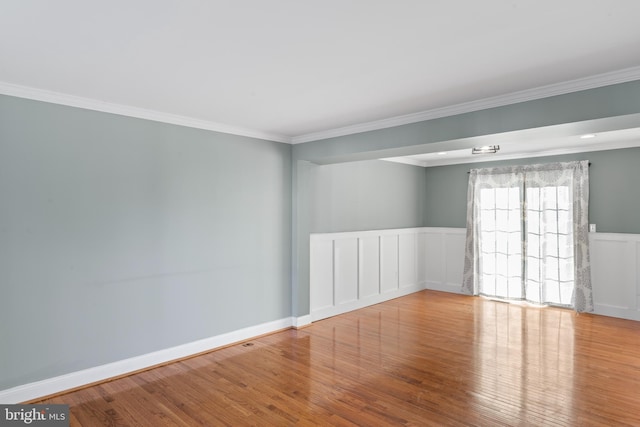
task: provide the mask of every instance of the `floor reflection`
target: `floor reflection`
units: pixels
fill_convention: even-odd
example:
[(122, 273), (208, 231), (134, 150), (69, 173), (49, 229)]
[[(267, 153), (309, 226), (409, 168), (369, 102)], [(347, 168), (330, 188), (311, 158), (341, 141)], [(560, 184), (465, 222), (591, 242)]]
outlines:
[(300, 330), (288, 330), (254, 339), (247, 346), (240, 344), (53, 398), (45, 402), (71, 404), (72, 425), (95, 426), (128, 425), (430, 425), (640, 425), (640, 323), (587, 315), (578, 315), (566, 309), (525, 307), (470, 297), (425, 291), (324, 320)]
[(544, 417), (551, 413), (558, 422), (570, 419), (573, 393), (572, 387), (574, 343), (574, 323), (575, 313), (569, 310), (527, 307), (521, 305), (478, 299), (474, 305), (474, 367), (476, 381), (474, 387), (474, 400), (484, 408), (503, 413), (506, 419), (516, 419), (535, 424), (541, 421), (541, 414), (535, 412), (544, 407)]

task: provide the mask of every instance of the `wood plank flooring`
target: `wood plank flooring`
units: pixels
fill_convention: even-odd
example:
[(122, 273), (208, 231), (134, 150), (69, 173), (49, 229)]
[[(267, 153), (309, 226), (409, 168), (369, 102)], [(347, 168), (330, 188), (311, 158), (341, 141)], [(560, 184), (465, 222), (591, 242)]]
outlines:
[(245, 425), (358, 426), (406, 425), (419, 426), (640, 426), (640, 322), (577, 313), (565, 309), (528, 307), (433, 291), (425, 291), (317, 322), (304, 329), (285, 331), (43, 401), (70, 404), (71, 425), (92, 426), (241, 426)]

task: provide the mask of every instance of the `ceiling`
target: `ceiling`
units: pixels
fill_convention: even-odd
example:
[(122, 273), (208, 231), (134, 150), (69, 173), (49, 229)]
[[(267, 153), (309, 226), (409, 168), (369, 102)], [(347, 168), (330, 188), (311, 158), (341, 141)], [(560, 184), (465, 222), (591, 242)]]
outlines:
[(0, 6), (0, 93), (37, 97), (144, 117), (165, 117), (194, 122), (194, 126), (294, 143), (354, 132), (366, 124), (383, 128), (390, 118), (420, 119), (416, 113), (435, 111), (558, 84), (627, 69), (640, 79), (640, 25), (640, 3), (636, 0), (494, 0), (457, 2), (441, 0), (334, 0), (312, 1), (288, 0), (151, 0), (90, 2), (85, 0), (2, 0)]
[[(485, 154), (472, 154), (472, 148), (457, 148), (452, 140), (437, 144), (430, 152), (399, 157), (384, 158), (383, 160), (426, 167), (526, 158), (626, 148), (640, 146), (640, 127), (634, 127), (607, 131), (598, 133), (576, 133), (566, 136), (553, 135), (553, 132), (547, 132), (547, 135), (537, 134), (539, 130), (508, 132), (498, 135), (493, 135), (473, 138), (474, 146), (478, 147), (489, 146), (497, 146), (497, 152)], [(638, 117), (635, 121), (637, 126)]]

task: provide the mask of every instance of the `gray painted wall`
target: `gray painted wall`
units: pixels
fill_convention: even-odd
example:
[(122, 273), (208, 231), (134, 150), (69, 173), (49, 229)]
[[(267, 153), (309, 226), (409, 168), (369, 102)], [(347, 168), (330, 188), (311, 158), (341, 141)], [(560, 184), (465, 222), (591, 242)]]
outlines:
[(335, 232), (339, 231), (414, 227), (423, 225), (426, 201), (425, 172), (423, 168), (377, 160), (325, 165), (319, 165), (303, 160), (293, 160), (292, 245), (292, 269), (291, 274), (292, 284), (293, 316), (304, 316), (309, 314), (309, 236), (310, 232)]
[[(640, 81), (636, 81), (386, 129), (291, 146), (270, 142), (37, 102), (0, 96), (0, 351), (0, 389), (6, 388), (118, 360), (293, 315), (309, 314), (309, 232), (413, 226), (464, 226), (464, 211), (454, 207), (465, 201), (467, 165), (427, 170), (378, 162), (340, 165), (336, 163), (418, 153), (437, 142), (455, 140), (456, 144), (473, 146), (473, 137), (530, 128), (578, 132), (586, 126), (609, 126), (617, 119), (636, 119), (640, 112)], [(624, 154), (591, 153), (573, 157), (592, 160), (592, 219), (601, 231), (640, 232), (633, 218), (637, 211), (638, 153), (637, 148)], [(408, 187), (399, 194), (393, 194), (391, 183)], [(454, 180), (445, 187), (437, 183), (447, 174)], [(410, 186), (416, 191), (414, 200), (409, 200)], [(398, 212), (386, 210), (389, 204), (397, 205)]]
[[(439, 142), (459, 142), (458, 148), (470, 148), (477, 145), (472, 138), (520, 130), (549, 128), (553, 137), (566, 130), (572, 135), (610, 130), (608, 122), (616, 122), (615, 119), (640, 113), (640, 80), (508, 105), (450, 116), (389, 128), (337, 137), (295, 145), (293, 149), (294, 158), (321, 164), (381, 158), (428, 152), (430, 145)], [(634, 126), (638, 124), (636, 116)]]
[(0, 97), (0, 390), (291, 316), (290, 260), (291, 188), (291, 147), (287, 145), (9, 97)]
[(426, 191), (425, 169), (420, 167), (377, 160), (314, 166), (311, 173), (309, 224), (311, 232), (332, 232), (414, 227), (423, 226), (425, 217)]
[(592, 163), (589, 171), (590, 179), (590, 202), (589, 213), (590, 223), (596, 223), (598, 232), (640, 233), (640, 148), (623, 149), (558, 156), (456, 165), (426, 168), (426, 194), (427, 204), (425, 214), (425, 225), (432, 227), (466, 227), (466, 200), (468, 177), (467, 171), (472, 168), (480, 168), (501, 165), (532, 164), (559, 161), (588, 160)]
[[(539, 136), (577, 135), (581, 133), (602, 132), (626, 126), (637, 127), (640, 114), (640, 80), (618, 84), (513, 104), (384, 129), (332, 138), (295, 145), (292, 151), (294, 165), (292, 180), (293, 191), (292, 240), (292, 280), (293, 312), (296, 317), (309, 314), (309, 235), (312, 225), (309, 221), (310, 209), (313, 198), (308, 195), (312, 192), (310, 176), (314, 169), (313, 164), (331, 164), (437, 151), (437, 143), (444, 142), (455, 145), (455, 149), (470, 148), (475, 146), (478, 137), (531, 129)], [(455, 226), (459, 223), (453, 219), (465, 214), (459, 210), (451, 220), (441, 220), (447, 214), (434, 208), (430, 199), (425, 214), (426, 225), (432, 226), (437, 224)], [(610, 189), (600, 190), (599, 183), (592, 185), (597, 203)], [(623, 229), (618, 226), (609, 228), (607, 219), (597, 225), (601, 231)], [(608, 182), (625, 181), (626, 177), (608, 179)], [(597, 210), (592, 213), (596, 219), (603, 215)], [(637, 230), (637, 226), (624, 226), (625, 230)], [(428, 188), (427, 197), (438, 192)], [(468, 165), (459, 170), (468, 171)], [(617, 213), (616, 216), (634, 215)], [(467, 175), (463, 171), (462, 180)], [(440, 193), (447, 188), (439, 188)]]

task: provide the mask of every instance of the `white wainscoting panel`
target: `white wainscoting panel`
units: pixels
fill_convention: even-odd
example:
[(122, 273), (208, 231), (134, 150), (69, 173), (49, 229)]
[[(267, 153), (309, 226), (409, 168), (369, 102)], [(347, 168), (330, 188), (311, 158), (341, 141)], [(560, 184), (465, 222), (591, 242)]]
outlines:
[(399, 266), (398, 284), (399, 288), (405, 288), (415, 285), (418, 281), (418, 265), (422, 260), (418, 260), (417, 244), (419, 233), (415, 233), (411, 234), (399, 234), (398, 251), (403, 256), (398, 258)]
[(442, 233), (434, 232), (426, 232), (424, 240), (425, 242), (425, 257), (423, 258), (425, 263), (425, 275), (426, 285), (428, 289), (435, 289), (434, 287), (444, 281), (444, 272), (442, 268), (444, 257), (444, 253), (442, 249), (443, 245), (444, 237)]
[(590, 248), (593, 292), (595, 309), (595, 313), (609, 316), (618, 317), (634, 320), (640, 320), (640, 235), (634, 234), (608, 233), (590, 233)]
[[(464, 262), (465, 228), (420, 228), (383, 230), (343, 233), (311, 234), (311, 321), (313, 321), (363, 307), (424, 289), (460, 293)], [(596, 314), (636, 320), (640, 320), (640, 234), (590, 233), (592, 280), (595, 310)]]
[(359, 272), (360, 298), (368, 298), (380, 294), (380, 236), (364, 236), (359, 239)]
[(464, 265), (466, 234), (466, 229), (459, 230), (453, 229), (449, 229), (449, 231), (443, 231), (444, 237), (444, 274), (445, 286), (453, 292), (461, 293)]
[(358, 242), (357, 238), (343, 238), (334, 241), (334, 280), (335, 304), (338, 305), (349, 303), (358, 300)]
[(398, 235), (381, 235), (381, 250), (380, 254), (381, 264), (381, 293), (393, 292), (398, 289)]
[(316, 240), (311, 242), (310, 249), (310, 257), (313, 261), (310, 266), (310, 283), (320, 283), (325, 284), (322, 286), (311, 286), (310, 291), (311, 312), (329, 308), (334, 306), (334, 284), (333, 248), (334, 242), (331, 240)]
[(417, 254), (416, 254), (418, 262), (417, 267), (417, 278), (418, 282), (426, 284), (426, 267), (427, 265), (425, 261), (426, 259), (426, 234), (423, 227), (422, 231), (417, 234), (417, 240), (416, 245)]
[(426, 289), (443, 291), (455, 293), (461, 293), (462, 281), (464, 262), (464, 253), (466, 233), (466, 229), (454, 228), (425, 228), (425, 235), (426, 257), (425, 261), (426, 283)]
[(310, 296), (311, 320), (314, 321), (388, 300), (424, 289), (424, 264), (426, 249), (424, 239), (426, 235), (423, 228), (380, 230), (358, 232), (310, 234)]

